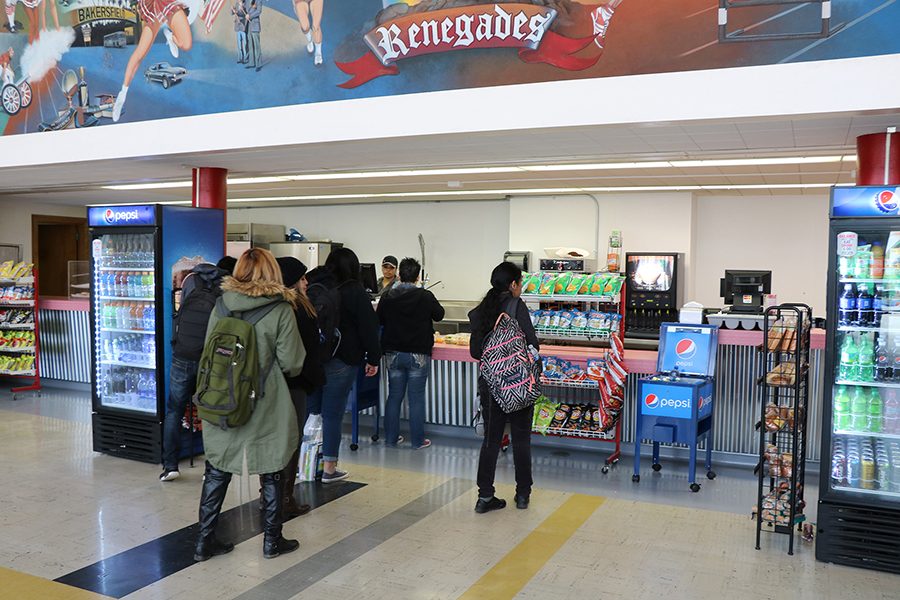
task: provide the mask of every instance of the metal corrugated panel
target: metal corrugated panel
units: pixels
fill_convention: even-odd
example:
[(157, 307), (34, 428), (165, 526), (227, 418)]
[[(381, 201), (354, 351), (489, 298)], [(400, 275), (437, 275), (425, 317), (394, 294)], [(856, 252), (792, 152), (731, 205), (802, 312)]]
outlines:
[[(719, 346), (717, 362), (716, 403), (714, 418), (713, 451), (755, 456), (758, 452), (759, 436), (754, 426), (761, 416), (763, 395), (757, 382), (762, 372), (762, 355), (754, 346)], [(429, 382), (426, 391), (426, 422), (440, 425), (469, 426), (477, 405), (477, 362), (432, 361)], [(819, 460), (822, 411), (823, 361), (823, 350), (812, 350), (810, 356), (810, 406), (807, 437), (808, 459)], [(622, 429), (623, 443), (633, 443), (635, 427), (638, 380), (648, 374), (631, 373), (627, 380), (625, 406), (622, 415)], [(554, 389), (554, 399), (564, 402), (586, 403), (598, 397), (590, 390)], [(382, 363), (381, 397), (382, 409), (388, 388), (386, 364)], [(401, 417), (407, 419), (406, 402)]]
[(90, 383), (90, 326), (89, 313), (84, 311), (39, 310), (40, 326), (40, 361), (41, 377), (83, 383)]

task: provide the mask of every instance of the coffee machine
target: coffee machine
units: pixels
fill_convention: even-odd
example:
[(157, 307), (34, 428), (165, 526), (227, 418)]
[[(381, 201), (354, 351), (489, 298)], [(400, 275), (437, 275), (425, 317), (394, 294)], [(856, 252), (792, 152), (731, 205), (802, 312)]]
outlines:
[(678, 253), (626, 253), (625, 267), (626, 271), (626, 337), (644, 339), (659, 339), (659, 329), (663, 322), (678, 322), (678, 311), (683, 301), (683, 255)]

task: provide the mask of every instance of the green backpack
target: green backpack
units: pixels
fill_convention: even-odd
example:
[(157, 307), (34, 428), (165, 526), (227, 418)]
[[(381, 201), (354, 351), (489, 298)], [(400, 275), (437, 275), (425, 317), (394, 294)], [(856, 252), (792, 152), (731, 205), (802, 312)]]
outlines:
[(197, 379), (197, 391), (193, 400), (200, 418), (223, 429), (238, 427), (249, 421), (257, 401), (264, 396), (266, 380), (274, 364), (274, 360), (260, 373), (258, 349), (254, 325), (283, 301), (275, 301), (250, 311), (233, 313), (225, 307), (223, 300), (219, 298), (214, 306), (220, 318), (207, 337), (200, 360)]

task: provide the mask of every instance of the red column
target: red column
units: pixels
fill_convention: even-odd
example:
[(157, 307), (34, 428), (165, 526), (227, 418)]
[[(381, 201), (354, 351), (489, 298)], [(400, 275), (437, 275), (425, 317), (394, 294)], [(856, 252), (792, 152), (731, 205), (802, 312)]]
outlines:
[(858, 136), (857, 141), (857, 185), (862, 186), (866, 185), (877, 186), (900, 184), (900, 133), (890, 132), (883, 132)]
[(220, 209), (224, 212), (223, 226), (226, 230), (223, 234), (223, 240), (227, 239), (227, 168), (198, 167), (192, 169), (192, 206), (200, 208), (213, 208)]

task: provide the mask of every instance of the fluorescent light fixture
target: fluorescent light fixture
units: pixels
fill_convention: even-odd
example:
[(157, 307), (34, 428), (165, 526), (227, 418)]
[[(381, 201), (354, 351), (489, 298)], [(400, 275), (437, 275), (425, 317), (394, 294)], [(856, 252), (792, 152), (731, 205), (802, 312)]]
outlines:
[(711, 167), (734, 166), (758, 166), (804, 164), (816, 164), (840, 162), (843, 160), (844, 156), (815, 156), (811, 157), (778, 157), (766, 158), (732, 159), (687, 160), (669, 161), (669, 165), (673, 167)]
[(571, 164), (543, 165), (527, 165), (520, 167), (522, 171), (532, 172), (598, 170), (629, 169), (646, 168), (664, 168), (672, 166), (666, 161), (648, 161), (646, 162), (597, 163)]
[(451, 175), (510, 173), (521, 172), (522, 167), (512, 166), (508, 167), (483, 167), (461, 168), (431, 169), (416, 169), (385, 171), (320, 173), (316, 173), (296, 175), (288, 175), (284, 178), (295, 181), (333, 180), (348, 179), (373, 178), (442, 176)]
[(185, 188), (192, 188), (192, 181), (178, 181), (176, 182), (162, 182), (150, 183), (128, 184), (123, 184), (100, 186), (104, 189), (121, 191), (144, 190), (166, 189)]
[(91, 204), (87, 204), (86, 207), (129, 206), (148, 205), (152, 204), (171, 205), (192, 205), (191, 201), (187, 200), (183, 200), (179, 201), (154, 201), (150, 202), (146, 201), (142, 202), (111, 202)]
[(257, 184), (285, 182), (292, 180), (290, 178), (282, 176), (262, 176), (260, 177), (227, 178), (227, 185)]

